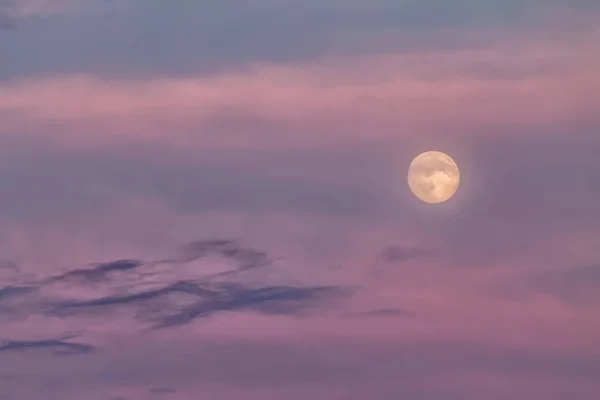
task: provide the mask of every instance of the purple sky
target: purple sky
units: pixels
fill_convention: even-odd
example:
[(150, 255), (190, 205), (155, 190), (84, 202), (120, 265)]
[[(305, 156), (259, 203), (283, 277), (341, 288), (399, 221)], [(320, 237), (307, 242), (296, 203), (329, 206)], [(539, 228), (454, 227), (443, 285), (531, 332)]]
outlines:
[[(589, 0), (113, 0), (0, 0), (0, 400), (254, 400), (388, 400), (597, 400), (600, 396), (600, 187), (600, 2)], [(405, 174), (412, 157), (429, 148), (449, 153), (461, 168), (462, 184), (456, 196), (442, 205), (419, 203), (409, 192)]]

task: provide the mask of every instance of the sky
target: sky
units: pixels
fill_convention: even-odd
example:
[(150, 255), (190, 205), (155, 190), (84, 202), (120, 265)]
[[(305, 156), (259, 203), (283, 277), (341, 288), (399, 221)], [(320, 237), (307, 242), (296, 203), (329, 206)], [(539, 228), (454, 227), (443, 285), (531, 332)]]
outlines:
[[(260, 399), (551, 400), (600, 398), (600, 136), (600, 2), (591, 0), (181, 0), (0, 0), (0, 400), (123, 400)], [(406, 176), (411, 159), (426, 149), (449, 153), (461, 169), (460, 189), (447, 203), (422, 203), (410, 193)]]

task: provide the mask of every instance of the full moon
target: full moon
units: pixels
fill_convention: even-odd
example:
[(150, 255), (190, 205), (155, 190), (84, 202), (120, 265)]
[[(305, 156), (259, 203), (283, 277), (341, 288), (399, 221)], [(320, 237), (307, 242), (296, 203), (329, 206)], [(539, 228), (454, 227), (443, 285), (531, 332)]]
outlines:
[(408, 183), (413, 194), (421, 200), (428, 203), (441, 203), (447, 201), (455, 194), (458, 189), (460, 178), (459, 168), (452, 158), (446, 154), (438, 151), (427, 151), (414, 158), (410, 165), (408, 173)]

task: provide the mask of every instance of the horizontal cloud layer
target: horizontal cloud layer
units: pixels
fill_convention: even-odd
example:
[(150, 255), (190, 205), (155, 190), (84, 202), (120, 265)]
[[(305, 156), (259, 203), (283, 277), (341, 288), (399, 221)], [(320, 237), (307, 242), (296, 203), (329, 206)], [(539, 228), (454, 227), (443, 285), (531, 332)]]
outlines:
[(491, 133), (514, 134), (554, 134), (574, 126), (589, 134), (599, 126), (594, 107), (600, 100), (587, 82), (594, 78), (600, 62), (595, 40), (597, 31), (559, 41), (517, 40), (482, 49), (376, 56), (369, 58), (338, 58), (295, 67), (258, 65), (244, 72), (223, 73), (207, 77), (165, 78), (134, 80), (107, 80), (88, 75), (66, 75), (0, 83), (0, 111), (5, 121), (1, 129), (5, 133), (18, 133), (22, 138), (31, 135), (65, 144), (94, 145), (130, 140), (171, 145), (246, 145), (258, 138), (285, 145), (327, 141), (336, 137), (403, 138), (426, 134), (436, 136)]

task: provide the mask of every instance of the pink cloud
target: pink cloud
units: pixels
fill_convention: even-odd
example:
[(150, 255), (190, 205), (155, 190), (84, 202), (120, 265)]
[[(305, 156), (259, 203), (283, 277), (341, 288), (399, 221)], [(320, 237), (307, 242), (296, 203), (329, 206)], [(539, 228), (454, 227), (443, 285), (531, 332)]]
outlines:
[(425, 134), (439, 136), (461, 134), (486, 134), (486, 129), (502, 127), (504, 134), (526, 127), (535, 132), (546, 130), (554, 132), (557, 126), (582, 127), (597, 125), (594, 107), (600, 100), (598, 93), (591, 88), (600, 64), (600, 58), (593, 38), (599, 37), (596, 30), (577, 37), (580, 44), (574, 48), (572, 38), (557, 41), (523, 38), (507, 41), (485, 49), (327, 59), (311, 64), (288, 67), (273, 65), (256, 65), (253, 69), (205, 77), (163, 78), (133, 81), (106, 80), (86, 75), (48, 77), (15, 81), (0, 86), (0, 111), (6, 116), (1, 131), (45, 131), (44, 137), (67, 144), (96, 144), (118, 140), (164, 142), (173, 144), (246, 143), (259, 137), (273, 142), (296, 143), (329, 140), (339, 137), (399, 138)]
[(84, 3), (80, 0), (13, 0), (10, 6), (12, 6), (10, 10), (12, 14), (17, 17), (44, 16), (54, 14), (61, 14), (70, 12), (78, 6), (80, 6)]

